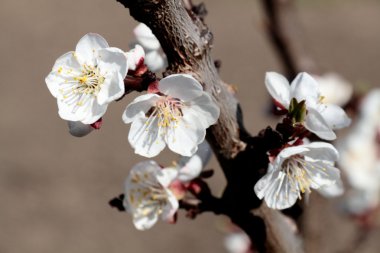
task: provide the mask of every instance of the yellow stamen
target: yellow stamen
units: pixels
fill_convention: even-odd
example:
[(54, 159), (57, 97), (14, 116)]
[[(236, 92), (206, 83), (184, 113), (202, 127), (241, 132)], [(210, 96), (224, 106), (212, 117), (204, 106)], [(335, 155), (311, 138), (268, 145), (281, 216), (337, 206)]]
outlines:
[(324, 96), (319, 96), (319, 98), (318, 102), (322, 104), (326, 102), (325, 101), (326, 97)]

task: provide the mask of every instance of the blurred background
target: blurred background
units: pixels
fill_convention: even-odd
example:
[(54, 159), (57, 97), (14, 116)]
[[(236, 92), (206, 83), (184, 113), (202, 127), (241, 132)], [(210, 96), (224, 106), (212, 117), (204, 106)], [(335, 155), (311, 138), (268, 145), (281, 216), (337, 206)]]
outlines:
[[(132, 94), (118, 103), (111, 104), (105, 116), (102, 129), (83, 138), (74, 138), (68, 133), (66, 123), (58, 117), (56, 102), (47, 89), (44, 80), (58, 57), (68, 51), (74, 50), (79, 39), (88, 32), (96, 32), (106, 38), (110, 45), (127, 50), (130, 42), (134, 39), (132, 31), (137, 24), (129, 15), (129, 11), (114, 0), (18, 1), (2, 0), (0, 4), (0, 69), (1, 73), (0, 100), (0, 201), (0, 253), (26, 252), (30, 253), (103, 252), (226, 252), (222, 244), (225, 233), (225, 219), (211, 214), (203, 214), (193, 221), (186, 218), (180, 213), (177, 225), (159, 224), (147, 232), (139, 232), (133, 226), (130, 216), (109, 207), (107, 202), (123, 191), (123, 182), (133, 164), (144, 159), (134, 155), (127, 140), (128, 126), (121, 121), (121, 115), (125, 107), (137, 94)], [(204, 0), (209, 13), (206, 22), (214, 34), (213, 57), (222, 61), (221, 76), (227, 82), (237, 86), (237, 95), (244, 111), (246, 128), (253, 134), (270, 124), (274, 125), (275, 120), (267, 115), (268, 97), (264, 85), (265, 71), (283, 71), (266, 35), (260, 3), (256, 0)], [(312, 56), (325, 71), (336, 71), (357, 87), (375, 87), (380, 85), (380, 2), (376, 0), (301, 0), (297, 6), (305, 36), (306, 44)], [(214, 159), (207, 167), (216, 169), (216, 174), (210, 181), (215, 194), (220, 195), (225, 182)], [(379, 245), (379, 233), (359, 252), (376, 252)], [(155, 160), (168, 165), (176, 157), (167, 152)], [(321, 252), (340, 252), (330, 250), (335, 241), (333, 235)], [(322, 214), (316, 213), (315, 220), (324, 219)]]

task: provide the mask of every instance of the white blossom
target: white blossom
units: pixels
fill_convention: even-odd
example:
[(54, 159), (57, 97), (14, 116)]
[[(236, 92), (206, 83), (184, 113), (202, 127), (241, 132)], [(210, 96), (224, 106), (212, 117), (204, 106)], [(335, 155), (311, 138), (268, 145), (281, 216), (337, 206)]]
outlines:
[(160, 217), (164, 220), (170, 220), (176, 212), (179, 206), (178, 201), (173, 193), (169, 188), (170, 184), (175, 180), (178, 174), (177, 170), (173, 168), (166, 168), (162, 169), (155, 161), (146, 161), (137, 164), (133, 167), (125, 183), (125, 190), (124, 205), (127, 211), (132, 214), (135, 227), (140, 230), (146, 230), (152, 227), (157, 222)]
[(290, 104), (292, 99), (295, 98), (298, 102), (305, 101), (307, 111), (305, 119), (303, 123), (305, 127), (311, 132), (312, 132), (322, 139), (331, 140), (335, 139), (336, 136), (332, 129), (339, 129), (348, 126), (351, 121), (347, 116), (344, 110), (339, 106), (332, 104), (325, 104), (324, 99), (321, 95), (317, 81), (305, 72), (298, 74), (294, 81), (290, 85), (287, 79), (283, 76), (274, 72), (267, 72), (265, 82), (267, 89), (275, 101), (285, 109), (289, 109)]
[(204, 91), (200, 83), (191, 76), (184, 74), (178, 74), (165, 77), (158, 84), (159, 94), (147, 94), (137, 97), (132, 103), (128, 105), (123, 115), (123, 119), (126, 124), (132, 122), (128, 137), (128, 139), (137, 154), (147, 157), (152, 157), (157, 155), (168, 145), (169, 149), (183, 156), (192, 156), (197, 150), (198, 146), (205, 138), (206, 130), (210, 125), (215, 124), (219, 116), (219, 108), (208, 93)]
[(124, 79), (127, 73), (127, 60), (123, 51), (117, 48), (110, 47), (104, 38), (97, 34), (90, 33), (82, 37), (76, 46), (75, 52), (68, 52), (57, 59), (52, 70), (45, 80), (48, 87), (52, 95), (57, 98), (60, 117), (68, 121), (78, 121), (84, 124), (92, 124), (102, 117), (105, 113), (109, 103), (121, 97), (124, 93)]
[(179, 170), (178, 179), (182, 182), (186, 182), (190, 181), (195, 178), (200, 174), (202, 170), (209, 161), (212, 153), (211, 148), (207, 142), (208, 141), (203, 141), (198, 147), (197, 151), (192, 157), (182, 156), (178, 163), (178, 168), (180, 168)]
[(137, 44), (134, 48), (125, 53), (126, 54), (128, 66), (129, 70), (135, 71), (140, 65), (142, 63), (145, 61), (145, 53), (144, 48)]
[(166, 58), (165, 54), (161, 52), (161, 47), (159, 42), (152, 32), (150, 28), (141, 22), (134, 30), (134, 33), (136, 37), (137, 42), (143, 47), (146, 53), (145, 58), (145, 63), (151, 71), (155, 72), (160, 71), (165, 68), (167, 64), (166, 62)]
[(210, 148), (206, 142), (203, 142), (196, 154), (190, 158), (181, 159), (179, 163), (171, 167), (162, 169), (155, 161), (147, 161), (141, 162), (133, 167), (125, 183), (125, 190), (124, 205), (127, 211), (132, 214), (135, 227), (140, 230), (145, 230), (151, 228), (160, 218), (165, 221), (172, 221), (174, 216), (178, 209), (178, 199), (181, 199), (185, 194), (184, 184), (199, 176), (202, 169), (209, 159), (211, 152)]
[(334, 162), (338, 160), (338, 151), (330, 144), (322, 142), (313, 142), (313, 143), (284, 148), (276, 157), (273, 162), (269, 164), (267, 174), (258, 181), (254, 188), (256, 194), (259, 199), (264, 199), (268, 207), (275, 209), (284, 209), (290, 207), (295, 203), (297, 199), (301, 199), (301, 194), (305, 193), (308, 194), (314, 189), (327, 195), (333, 196), (334, 191), (325, 191), (328, 186), (335, 184), (340, 185), (340, 171), (334, 166)]
[(374, 208), (379, 205), (380, 201), (380, 144), (379, 140), (380, 128), (380, 89), (375, 89), (368, 94), (361, 103), (357, 121), (348, 134), (343, 140), (338, 143), (338, 149), (341, 155), (339, 163), (343, 171), (346, 173), (348, 182), (352, 187), (347, 196), (347, 206), (350, 211), (358, 214)]

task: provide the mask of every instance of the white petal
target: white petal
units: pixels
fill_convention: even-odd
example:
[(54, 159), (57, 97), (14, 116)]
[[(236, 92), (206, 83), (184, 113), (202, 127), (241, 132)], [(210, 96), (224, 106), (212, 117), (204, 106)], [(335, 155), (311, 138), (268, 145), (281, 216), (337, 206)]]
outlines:
[[(58, 113), (61, 118), (65, 120), (72, 121), (82, 121), (83, 118), (85, 113), (84, 108), (76, 110), (77, 111), (73, 110), (75, 109), (76, 105), (75, 106), (76, 102), (72, 105), (69, 105), (65, 103), (62, 99), (57, 99), (58, 109), (59, 107)], [(73, 112), (74, 111), (75, 111), (75, 113)]]
[(288, 80), (283, 76), (275, 72), (267, 72), (265, 78), (265, 84), (268, 91), (274, 100), (275, 100), (285, 107), (287, 109), (288, 109), (290, 102), (290, 86)]
[(304, 146), (306, 145), (301, 145), (297, 146), (289, 147), (283, 149), (277, 156), (274, 162), (273, 163), (274, 168), (281, 168), (282, 166), (282, 164), (285, 160), (294, 155), (301, 154), (303, 154), (309, 151), (309, 149)]
[(155, 94), (144, 94), (134, 99), (126, 108), (122, 116), (123, 121), (127, 124), (132, 122), (136, 117), (143, 117), (150, 108), (155, 105), (156, 101), (161, 97)]
[[(280, 210), (288, 208), (294, 205), (299, 197), (298, 193), (299, 194), (298, 190), (294, 189), (291, 182), (290, 183), (289, 178), (285, 173), (281, 172), (281, 175), (276, 181), (273, 188), (274, 190), (270, 193), (272, 194), (268, 194), (265, 200), (268, 206), (269, 207)], [(278, 189), (275, 191), (276, 187)]]
[(159, 85), (158, 87), (161, 92), (171, 97), (180, 99), (185, 102), (193, 99), (203, 94), (203, 90), (202, 85), (194, 78), (190, 75), (186, 74), (174, 74), (168, 76), (164, 78), (159, 81)]
[(273, 167), (270, 163), (268, 166), (268, 172), (255, 184), (254, 189), (254, 190), (256, 194), (259, 199), (263, 199), (265, 197), (267, 190), (274, 178), (274, 172)]
[(273, 209), (279, 209), (279, 210), (291, 207), (296, 201), (298, 197), (298, 190), (292, 188), (292, 184), (290, 183), (288, 178), (286, 174), (278, 170), (274, 170), (271, 177), (268, 181), (268, 186), (265, 188), (264, 197), (267, 206)]
[(286, 159), (290, 157), (291, 156), (298, 154), (304, 153), (310, 150), (305, 146), (307, 145), (298, 145), (300, 146), (296, 146), (285, 148), (279, 153), (277, 157), (279, 157), (281, 159)]
[(178, 179), (182, 182), (188, 182), (194, 179), (199, 176), (203, 168), (203, 164), (200, 157), (195, 154), (195, 155), (190, 158), (188, 162), (185, 166), (181, 167), (179, 172)]
[(167, 137), (167, 142), (169, 149), (176, 153), (181, 155), (184, 156), (192, 156), (197, 150), (198, 144), (204, 140), (206, 133), (205, 129), (200, 129), (197, 131), (190, 130), (190, 131), (180, 127), (179, 127), (175, 130), (174, 135), (172, 135)]
[(267, 206), (271, 205), (274, 208), (280, 210), (293, 206), (296, 202), (299, 196), (299, 193), (297, 189), (294, 189), (294, 187), (290, 181), (288, 176), (285, 173), (281, 172), (281, 177), (278, 178), (277, 181), (279, 185), (278, 187), (281, 187), (276, 191), (278, 192), (273, 191), (272, 195), (270, 198), (268, 194), (268, 199), (266, 199), (266, 203), (270, 203), (269, 198), (273, 199), (273, 203), (272, 203)]
[(159, 51), (154, 50), (147, 53), (145, 57), (145, 63), (152, 72), (157, 72), (163, 70), (166, 66), (166, 61), (165, 57), (162, 56)]
[(307, 159), (309, 157), (305, 157), (306, 164), (305, 168), (308, 175), (311, 180), (311, 188), (317, 189), (324, 186), (331, 185), (340, 180), (340, 171), (336, 168), (331, 165), (331, 163), (321, 161), (313, 162)]
[(307, 148), (309, 150), (306, 155), (314, 159), (320, 160), (324, 160), (333, 162), (338, 160), (339, 156), (339, 154), (335, 147), (329, 143), (321, 142), (311, 142), (313, 143), (303, 145), (303, 147)]
[(342, 180), (337, 180), (334, 184), (321, 187), (318, 189), (317, 190), (321, 195), (327, 198), (340, 196), (344, 193), (344, 189)]
[(100, 105), (108, 104), (109, 103), (118, 99), (123, 96), (125, 89), (124, 83), (124, 79), (121, 74), (117, 72), (114, 72), (109, 74), (106, 78), (97, 96), (97, 100)]
[(145, 54), (144, 50), (140, 45), (136, 44), (134, 48), (125, 53), (127, 58), (127, 64), (129, 69), (135, 71), (139, 63), (140, 63), (144, 60), (145, 56)]
[[(137, 187), (141, 187), (141, 181), (142, 180), (138, 181), (132, 179), (136, 177), (136, 174), (139, 178), (150, 181), (156, 181), (156, 172), (161, 170), (161, 168), (155, 161), (151, 160), (145, 160), (134, 165), (130, 171), (124, 185), (125, 189), (125, 193), (129, 193), (131, 189)], [(147, 175), (148, 179), (145, 178), (145, 176), (143, 177), (140, 175)]]
[(313, 77), (308, 74), (304, 72), (298, 74), (292, 83), (290, 89), (292, 98), (296, 98), (298, 102), (301, 102), (302, 100), (306, 100), (306, 104), (309, 106), (310, 104), (313, 105), (318, 101), (320, 96), (319, 87), (318, 83), (317, 83)]
[(189, 107), (183, 110), (184, 114), (186, 113), (190, 113), (191, 110), (191, 114), (192, 112), (195, 117), (194, 120), (199, 122), (204, 128), (208, 128), (211, 125), (215, 124), (217, 121), (220, 115), (220, 109), (208, 93), (204, 92), (203, 93), (203, 94), (193, 100), (189, 103)]
[(178, 173), (177, 169), (171, 168), (165, 168), (156, 172), (156, 177), (158, 181), (163, 187), (167, 188), (173, 180), (177, 178)]
[(107, 104), (103, 105), (98, 104), (97, 100), (95, 99), (93, 99), (93, 101), (90, 109), (91, 109), (89, 113), (80, 121), (85, 124), (90, 124), (94, 123), (98, 120), (104, 115), (106, 111), (108, 106)]
[(378, 120), (380, 120), (380, 115), (379, 111), (380, 105), (380, 89), (378, 88), (370, 91), (365, 97), (361, 103), (360, 108), (360, 112), (363, 116), (362, 117), (366, 119), (371, 120), (371, 119), (377, 123)]
[(336, 135), (335, 134), (331, 129), (322, 116), (319, 112), (312, 108), (308, 108), (308, 110), (304, 124), (307, 129), (311, 132), (315, 134), (319, 137), (326, 140), (332, 140), (336, 139)]
[(159, 131), (157, 126), (158, 122), (156, 118), (153, 122), (148, 123), (146, 116), (137, 118), (132, 122), (128, 137), (128, 139), (132, 147), (135, 149), (135, 153), (147, 157), (153, 157), (159, 154), (166, 146), (165, 141)]
[[(58, 58), (55, 63), (53, 67), (51, 72), (49, 74), (45, 79), (45, 81), (49, 90), (54, 97), (57, 97), (59, 88), (60, 85), (65, 83), (66, 80), (72, 80), (72, 74), (79, 73), (80, 69), (80, 66), (77, 60), (74, 55), (74, 52), (68, 52)], [(67, 73), (69, 72), (70, 74)]]
[[(65, 77), (72, 76), (72, 71), (77, 71), (74, 73), (80, 73), (81, 66), (73, 51), (69, 52), (68, 52), (62, 55), (56, 60), (52, 70), (58, 72), (62, 67), (62, 71), (60, 74)], [(71, 75), (66, 74), (68, 73), (69, 71)]]
[(78, 121), (67, 121), (69, 129), (70, 134), (76, 137), (81, 137), (85, 136), (94, 130), (94, 128), (90, 125), (84, 124)]
[(324, 98), (324, 102), (330, 104), (334, 104), (339, 106), (343, 106), (347, 104), (351, 97), (353, 93), (353, 86), (341, 76), (335, 73), (328, 73), (321, 76), (314, 76), (315, 80), (319, 83), (319, 89), (321, 94)]
[(150, 211), (146, 214), (138, 213), (134, 215), (133, 220), (134, 225), (138, 230), (142, 230), (142, 231), (150, 229), (158, 221), (158, 214), (155, 208), (156, 207), (152, 207)]
[(197, 150), (199, 142), (200, 144), (204, 140), (206, 133), (205, 128), (200, 124), (201, 122), (196, 119), (195, 115), (190, 110), (184, 111), (183, 112), (183, 116), (180, 121), (178, 126), (169, 130), (170, 132), (166, 136), (166, 142), (169, 148), (174, 152), (179, 154), (183, 156), (192, 156)]
[(101, 71), (102, 74), (112, 72), (118, 72), (122, 76), (123, 80), (127, 74), (128, 70), (128, 64), (127, 58), (125, 54), (121, 49), (113, 47), (109, 47), (109, 48), (100, 49), (96, 52), (98, 53), (97, 58), (98, 66)]
[(329, 105), (321, 105), (318, 108), (322, 116), (331, 129), (340, 129), (349, 126), (351, 122), (351, 119), (350, 119), (342, 108), (336, 105), (331, 104)]
[[(86, 96), (92, 96), (90, 95), (78, 95), (73, 101), (72, 103), (67, 103), (61, 99), (57, 99), (59, 111), (58, 111), (61, 118), (70, 121), (79, 121), (85, 124), (90, 124), (94, 123), (104, 115), (107, 109), (107, 105), (99, 105), (97, 102), (95, 97), (87, 98), (82, 98)], [(81, 105), (77, 104), (82, 100), (88, 101)]]
[(182, 157), (180, 161), (179, 162), (179, 168), (180, 166), (178, 178), (181, 182), (188, 182), (199, 176), (202, 170), (208, 162), (212, 154), (211, 148), (207, 142), (208, 141), (203, 141), (198, 147), (198, 149), (196, 153), (191, 157)]
[(59, 93), (59, 88), (60, 84), (64, 83), (65, 81), (56, 71), (52, 71), (46, 76), (45, 81), (49, 90), (54, 97), (58, 97), (57, 96)]
[(97, 51), (100, 49), (104, 48), (108, 48), (109, 46), (107, 42), (103, 37), (98, 34), (93, 33), (89, 33), (87, 34), (81, 38), (76, 46), (76, 48), (75, 52), (79, 62), (82, 64), (87, 64), (93, 66), (96, 64), (95, 60), (97, 57)]
[(148, 161), (144, 161), (140, 162), (133, 166), (130, 173), (136, 172), (140, 172), (153, 173), (153, 174), (157, 171), (161, 170), (161, 168), (155, 161), (151, 160), (146, 160)]
[(149, 27), (142, 23), (141, 23), (134, 29), (134, 33), (138, 42), (145, 48), (151, 50), (156, 50), (160, 48), (160, 44), (156, 37), (154, 35)]
[(170, 221), (177, 211), (179, 207), (179, 205), (178, 201), (174, 195), (168, 190), (167, 193), (168, 197), (167, 199), (167, 203), (163, 208), (161, 216), (164, 221)]

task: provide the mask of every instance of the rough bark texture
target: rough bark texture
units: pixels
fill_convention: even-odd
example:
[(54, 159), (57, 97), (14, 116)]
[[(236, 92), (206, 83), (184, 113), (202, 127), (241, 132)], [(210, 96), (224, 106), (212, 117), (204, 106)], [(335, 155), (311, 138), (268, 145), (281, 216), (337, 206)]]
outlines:
[[(160, 42), (163, 49), (167, 56), (169, 65), (164, 75), (176, 73), (187, 73), (193, 75), (203, 86), (206, 91), (210, 92), (220, 107), (221, 112), (218, 122), (208, 130), (207, 137), (222, 168), (227, 180), (227, 185), (222, 198), (213, 197), (208, 189), (197, 197), (203, 202), (198, 206), (199, 212), (208, 211), (229, 216), (233, 222), (244, 230), (250, 237), (257, 252), (267, 252), (296, 253), (298, 242), (284, 222), (272, 222), (268, 219), (276, 217), (276, 221), (283, 219), (277, 211), (271, 211), (269, 216), (264, 214), (269, 210), (262, 211), (260, 217), (253, 214), (251, 210), (259, 208), (261, 201), (257, 199), (253, 191), (253, 187), (259, 178), (265, 173), (268, 163), (266, 152), (271, 148), (266, 138), (271, 138), (269, 130), (256, 137), (251, 136), (244, 130), (242, 115), (236, 98), (228, 91), (228, 87), (220, 78), (210, 53), (212, 45), (212, 34), (203, 21), (205, 12), (204, 5), (192, 6), (192, 1), (172, 0), (117, 0), (129, 9), (131, 16), (149, 26)], [(201, 13), (194, 13), (197, 9)]]

